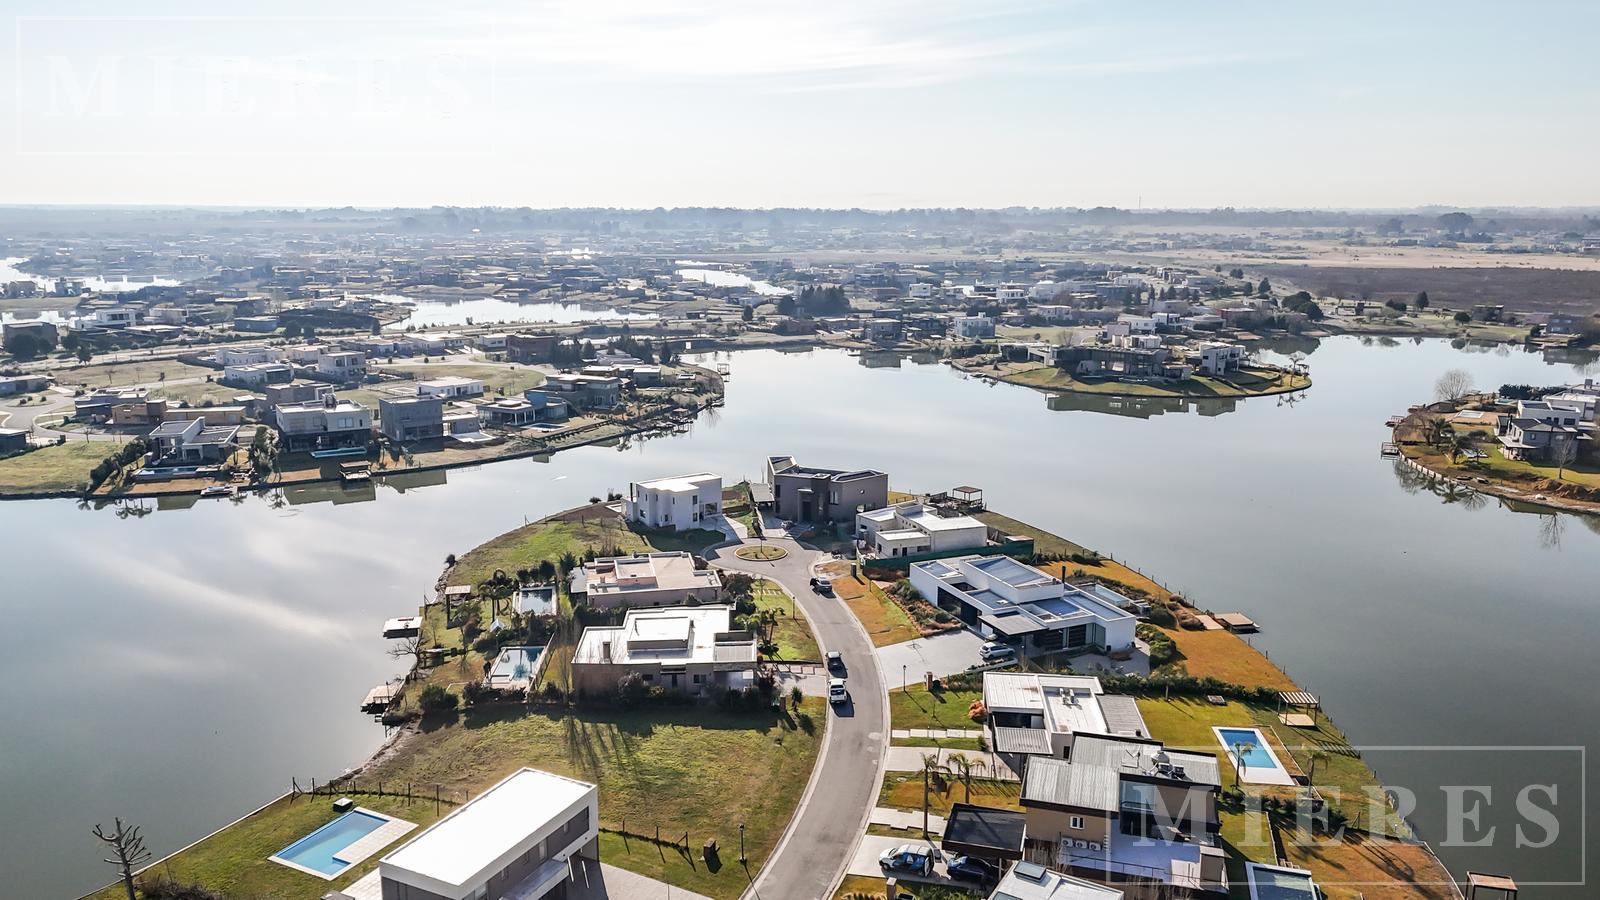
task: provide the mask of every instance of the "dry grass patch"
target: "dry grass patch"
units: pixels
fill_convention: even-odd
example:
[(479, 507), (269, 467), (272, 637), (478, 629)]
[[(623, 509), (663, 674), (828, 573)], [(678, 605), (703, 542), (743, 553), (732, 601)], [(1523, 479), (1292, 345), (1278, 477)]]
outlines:
[(1258, 651), (1238, 636), (1226, 630), (1202, 631), (1175, 628), (1163, 629), (1175, 642), (1182, 657), (1179, 661), (1188, 674), (1197, 677), (1213, 677), (1233, 684), (1268, 687), (1277, 690), (1298, 690), (1297, 686), (1290, 677)]
[(833, 590), (840, 600), (846, 602), (863, 626), (875, 646), (886, 646), (918, 638), (922, 635), (907, 613), (874, 583), (859, 576), (846, 576), (833, 579)]

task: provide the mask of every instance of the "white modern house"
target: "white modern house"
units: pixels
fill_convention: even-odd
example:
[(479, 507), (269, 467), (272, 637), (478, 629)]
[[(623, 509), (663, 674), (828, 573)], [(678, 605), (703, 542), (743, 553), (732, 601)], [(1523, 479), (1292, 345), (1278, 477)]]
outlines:
[(383, 900), (481, 900), (485, 898), (533, 899), (565, 897), (574, 858), (598, 860), (598, 791), (595, 785), (530, 768), (521, 768), (379, 860), (378, 869)]
[(965, 515), (945, 516), (919, 502), (914, 501), (856, 514), (857, 539), (865, 545), (868, 554), (877, 557), (913, 556), (933, 552), (983, 549), (987, 542), (988, 526), (980, 520)]
[(416, 383), (418, 396), (429, 396), (444, 399), (457, 399), (481, 396), (485, 390), (484, 382), (478, 379), (455, 376), (447, 376)]
[(1215, 375), (1236, 371), (1242, 363), (1244, 356), (1244, 348), (1240, 345), (1217, 341), (1205, 341), (1196, 345), (1191, 355), (1196, 371), (1202, 374)]
[(278, 361), (278, 352), (261, 345), (247, 345), (243, 346), (218, 348), (213, 355), (214, 361), (223, 368), (238, 366), (264, 364)]
[(1142, 652), (1135, 639), (1136, 616), (1105, 596), (1114, 592), (1086, 591), (1004, 555), (955, 557), (912, 563), (909, 569), (910, 582), (926, 600), (954, 614), (986, 638), (1011, 645), (1020, 655), (1033, 656), (1052, 653), (1080, 654), (1087, 653), (1136, 655)]
[(637, 673), (649, 686), (677, 692), (697, 693), (711, 689), (742, 689), (750, 684), (759, 657), (754, 634), (734, 628), (732, 606), (716, 604), (709, 605), (628, 610), (620, 626), (585, 627), (570, 663), (574, 689), (604, 695), (615, 691), (622, 677)]
[(996, 322), (993, 318), (981, 316), (958, 316), (952, 322), (952, 331), (956, 337), (969, 339), (994, 336)]
[(628, 496), (624, 503), (624, 515), (628, 520), (648, 527), (686, 530), (718, 527), (714, 520), (722, 516), (722, 476), (710, 473), (694, 474), (668, 477), (630, 484)]
[[(985, 672), (982, 687), (991, 747), (1006, 757), (1069, 757), (1074, 738), (1081, 733), (1144, 739), (1150, 734), (1133, 696), (1106, 694), (1098, 678), (1091, 676), (1003, 672)], [(1012, 760), (1014, 769), (1023, 770), (1024, 760)]]
[(358, 351), (341, 351), (318, 352), (315, 362), (315, 369), (320, 375), (342, 381), (350, 381), (362, 378), (366, 373), (366, 355)]

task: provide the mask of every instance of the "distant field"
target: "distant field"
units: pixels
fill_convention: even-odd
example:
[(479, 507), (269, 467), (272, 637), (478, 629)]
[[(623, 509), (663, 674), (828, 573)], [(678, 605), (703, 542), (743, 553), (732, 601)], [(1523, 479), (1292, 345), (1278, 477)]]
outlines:
[(1358, 299), (1364, 297), (1379, 302), (1390, 299), (1412, 300), (1419, 291), (1426, 291), (1433, 305), (1464, 309), (1480, 303), (1502, 304), (1509, 310), (1524, 312), (1563, 312), (1587, 315), (1600, 311), (1600, 271), (1506, 267), (1484, 268), (1456, 267), (1427, 268), (1345, 267), (1278, 265), (1252, 266), (1280, 285), (1290, 285), (1324, 296)]

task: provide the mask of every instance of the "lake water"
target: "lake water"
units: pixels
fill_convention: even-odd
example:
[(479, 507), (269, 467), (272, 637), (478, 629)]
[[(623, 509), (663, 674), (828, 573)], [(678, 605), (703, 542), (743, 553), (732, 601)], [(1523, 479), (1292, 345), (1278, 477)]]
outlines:
[[(1343, 338), (1326, 341), (1307, 358), (1317, 384), (1299, 399), (1263, 398), (1205, 410), (1053, 410), (1042, 393), (966, 378), (940, 365), (855, 359), (839, 351), (750, 351), (713, 358), (732, 364), (727, 402), (682, 436), (422, 476), (356, 493), (317, 487), (283, 500), (183, 501), (139, 515), (51, 500), (0, 504), (0, 613), (8, 638), (0, 655), (0, 803), (0, 880), (18, 897), (68, 896), (110, 879), (89, 828), (116, 815), (138, 822), (158, 855), (183, 845), (289, 788), (290, 777), (324, 779), (365, 758), (384, 735), (355, 709), (366, 690), (399, 670), (379, 635), (384, 618), (411, 613), (437, 578), (443, 560), (511, 527), (651, 476), (710, 469), (733, 479), (758, 476), (765, 456), (784, 452), (816, 465), (884, 468), (897, 490), (981, 486), (991, 507), (1125, 559), (1217, 610), (1244, 610), (1264, 626), (1256, 641), (1324, 702), (1387, 781), (1416, 791), (1425, 810), (1415, 821), (1436, 844), (1444, 838), (1442, 784), (1490, 785), (1495, 793), (1482, 822), (1503, 827), (1492, 848), (1439, 848), (1453, 870), (1511, 871), (1525, 882), (1578, 877), (1577, 821), (1568, 815), (1553, 849), (1512, 851), (1505, 810), (1524, 780), (1560, 781), (1562, 808), (1575, 811), (1573, 752), (1468, 750), (1475, 745), (1587, 745), (1600, 718), (1592, 658), (1600, 639), (1600, 524), (1591, 518), (1516, 513), (1493, 500), (1453, 502), (1405, 481), (1377, 453), (1386, 418), (1427, 397), (1444, 369), (1466, 367), (1481, 385), (1577, 381), (1578, 370), (1514, 350), (1458, 350), (1441, 341), (1385, 346)], [(1583, 889), (1525, 889), (1524, 897), (1586, 897)]]
[(493, 297), (447, 301), (407, 298), (396, 295), (378, 294), (378, 299), (413, 303), (413, 312), (404, 319), (386, 326), (387, 330), (403, 330), (409, 326), (424, 327), (526, 323), (554, 323), (563, 324), (594, 321), (647, 320), (657, 318), (656, 314), (630, 312), (603, 306), (552, 302), (518, 303)]
[[(181, 283), (177, 279), (162, 277), (141, 278), (137, 280), (129, 280), (125, 277), (110, 279), (99, 276), (76, 277), (69, 275), (69, 280), (81, 282), (87, 289), (98, 291), (133, 291), (150, 285), (173, 286)], [(27, 261), (26, 257), (0, 258), (0, 285), (17, 281), (32, 281), (46, 291), (53, 290), (58, 279), (23, 272), (16, 266)], [(6, 302), (22, 304), (25, 309), (26, 300)]]
[(716, 287), (741, 287), (749, 289), (754, 293), (769, 296), (783, 296), (792, 293), (789, 289), (779, 287), (765, 281), (752, 279), (749, 275), (717, 269), (695, 268), (677, 269), (678, 276), (686, 280), (698, 281)]

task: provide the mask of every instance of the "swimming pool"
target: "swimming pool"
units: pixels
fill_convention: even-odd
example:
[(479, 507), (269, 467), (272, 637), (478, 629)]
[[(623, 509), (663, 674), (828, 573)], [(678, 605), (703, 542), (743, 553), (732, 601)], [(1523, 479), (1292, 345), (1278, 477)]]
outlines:
[(1214, 727), (1213, 731), (1224, 750), (1224, 757), (1231, 763), (1235, 762), (1235, 747), (1245, 744), (1246, 748), (1237, 758), (1240, 769), (1240, 780), (1249, 783), (1288, 785), (1294, 783), (1260, 730), (1252, 727)]
[(340, 854), (365, 837), (390, 822), (389, 818), (359, 809), (350, 811), (326, 824), (280, 851), (271, 858), (276, 861), (330, 878), (339, 874), (359, 860), (341, 858)]
[(486, 679), (487, 686), (494, 688), (525, 687), (540, 674), (541, 658), (545, 648), (541, 646), (509, 646), (503, 648), (493, 664)]

